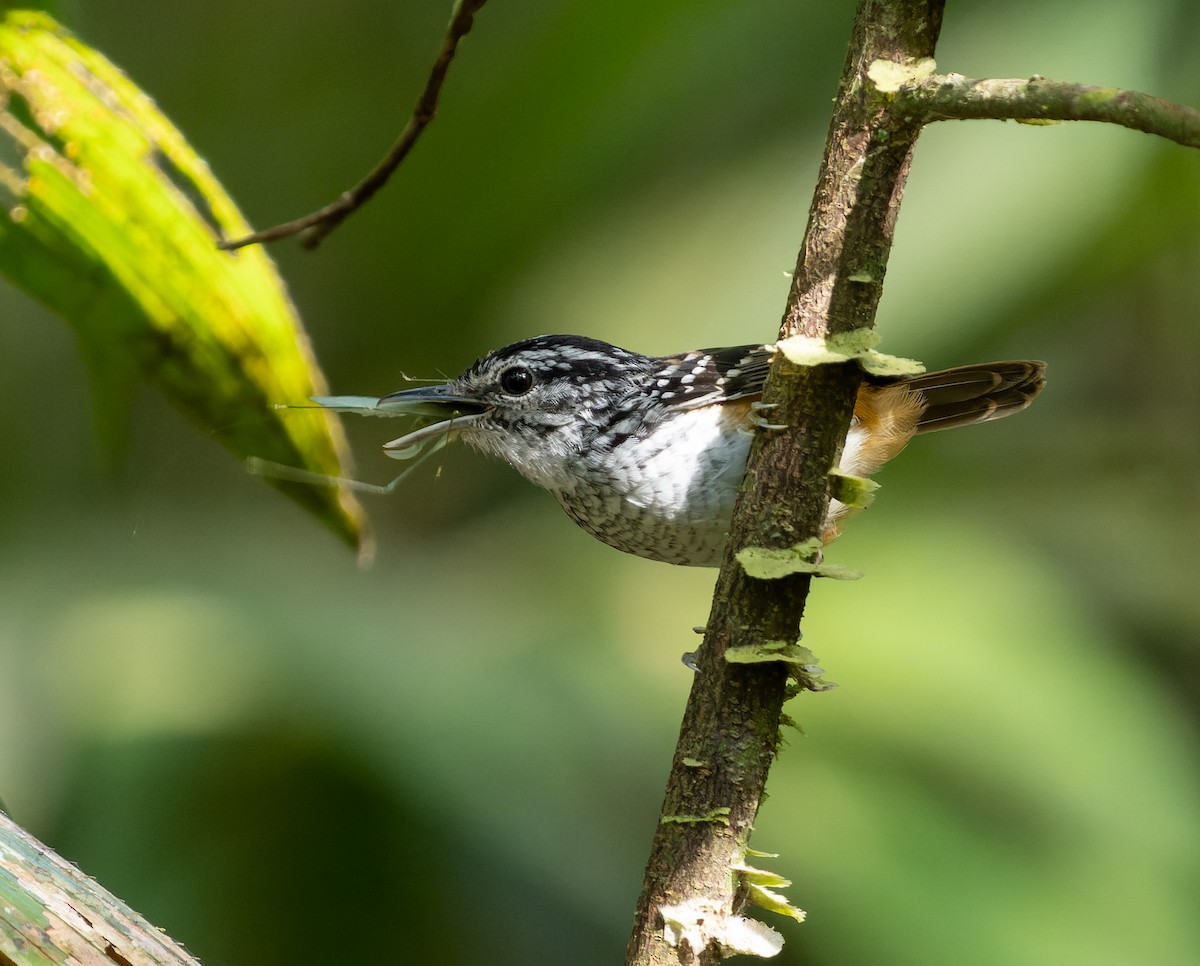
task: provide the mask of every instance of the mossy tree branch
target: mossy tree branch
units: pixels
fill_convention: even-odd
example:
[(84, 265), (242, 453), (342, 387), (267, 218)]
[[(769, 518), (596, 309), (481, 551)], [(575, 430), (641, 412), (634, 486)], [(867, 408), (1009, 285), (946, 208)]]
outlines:
[(1135, 91), (1056, 81), (1039, 76), (1023, 79), (972, 79), (956, 74), (926, 76), (913, 82), (900, 84), (896, 92), (895, 107), (921, 123), (957, 119), (1008, 119), (1028, 122), (1085, 121), (1105, 122), (1160, 136), (1185, 146), (1200, 147), (1200, 110)]
[[(759, 431), (753, 446), (678, 743), (627, 954), (627, 964), (716, 963), (729, 952), (750, 951), (740, 940), (745, 922), (738, 915), (745, 896), (734, 868), (742, 863), (777, 745), (783, 704), (788, 692), (789, 665), (779, 662), (736, 664), (725, 661), (726, 649), (796, 640), (812, 574), (800, 572), (771, 581), (749, 578), (735, 557), (744, 547), (796, 548), (820, 533), (829, 498), (829, 468), (835, 465), (849, 425), (861, 374), (853, 364), (798, 367), (777, 354), (763, 396), (772, 422), (789, 426), (786, 432)], [(862, 0), (856, 18), (820, 175), (780, 331), (781, 338), (798, 335), (820, 338), (872, 327), (912, 148), (919, 130), (868, 77), (868, 68), (877, 60), (905, 63), (932, 56), (941, 21), (943, 0)]]
[(136, 966), (200, 966), (197, 960), (100, 885), (16, 825), (0, 811), (0, 964), (11, 966), (111, 966), (115, 963)]
[[(861, 376), (853, 364), (795, 367), (780, 353), (774, 362), (764, 394), (771, 422), (787, 425), (788, 432), (759, 432), (752, 449), (668, 785), (627, 955), (629, 964), (712, 963), (742, 948), (739, 912), (747, 893), (737, 877), (776, 748), (789, 671), (787, 663), (733, 664), (724, 659), (729, 647), (763, 648), (796, 639), (812, 574), (801, 572), (770, 581), (751, 578), (736, 560), (742, 547), (799, 548), (819, 533), (830, 495), (828, 470), (837, 463)], [(1045, 80), (971, 80), (958, 75), (935, 75), (932, 56), (942, 16), (942, 0), (860, 0), (823, 163), (780, 333), (820, 339), (872, 328), (912, 149), (921, 127), (936, 120), (986, 118), (1027, 121), (1090, 120), (1117, 124), (1195, 147), (1200, 146), (1200, 112), (1141, 93)]]

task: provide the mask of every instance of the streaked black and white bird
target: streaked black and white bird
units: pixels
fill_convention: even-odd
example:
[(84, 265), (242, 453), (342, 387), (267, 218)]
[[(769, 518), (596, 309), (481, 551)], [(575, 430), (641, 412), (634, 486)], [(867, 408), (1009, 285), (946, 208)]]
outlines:
[[(513, 343), (486, 354), (449, 383), (403, 390), (383, 397), (319, 397), (313, 400), (326, 408), (379, 415), (420, 415), (437, 420), (384, 445), (386, 453), (402, 458), (425, 443), (456, 438), (513, 466), (525, 478), (549, 491), (578, 525), (613, 548), (646, 558), (689, 566), (719, 566), (756, 423), (762, 422), (753, 407), (760, 399), (773, 347), (755, 345), (702, 349), (671, 356), (650, 357), (593, 339), (569, 335), (546, 335)], [(867, 477), (900, 452), (915, 434), (998, 419), (1026, 408), (1043, 388), (1045, 365), (1035, 361), (1009, 361), (971, 365), (908, 377), (865, 377), (838, 468), (842, 474)], [(847, 509), (834, 501), (826, 526), (831, 526)]]

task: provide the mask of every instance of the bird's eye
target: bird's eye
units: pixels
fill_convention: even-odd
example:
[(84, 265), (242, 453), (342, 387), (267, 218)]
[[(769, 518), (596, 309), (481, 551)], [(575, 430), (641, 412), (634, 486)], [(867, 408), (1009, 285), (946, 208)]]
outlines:
[(514, 367), (504, 372), (500, 378), (500, 385), (503, 391), (509, 395), (518, 396), (529, 392), (533, 385), (534, 381), (532, 373), (525, 367)]

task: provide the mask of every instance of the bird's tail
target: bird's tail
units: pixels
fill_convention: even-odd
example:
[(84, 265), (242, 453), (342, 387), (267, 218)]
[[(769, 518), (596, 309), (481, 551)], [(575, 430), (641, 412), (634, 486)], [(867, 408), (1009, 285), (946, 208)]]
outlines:
[(1045, 363), (1037, 361), (1003, 361), (968, 365), (916, 376), (904, 382), (905, 387), (922, 395), (926, 405), (917, 422), (916, 433), (924, 433), (1002, 418), (1025, 409), (1045, 386)]

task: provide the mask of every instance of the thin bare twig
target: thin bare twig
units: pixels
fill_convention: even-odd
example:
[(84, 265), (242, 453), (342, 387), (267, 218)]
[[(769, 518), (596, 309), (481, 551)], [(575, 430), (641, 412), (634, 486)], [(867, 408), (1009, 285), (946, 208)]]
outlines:
[(460, 41), (471, 30), (474, 16), (488, 0), (457, 0), (445, 37), (424, 89), (407, 124), (384, 158), (359, 182), (325, 207), (300, 218), (237, 239), (218, 241), (218, 247), (224, 250), (234, 250), (253, 244), (272, 241), (302, 233), (301, 244), (311, 251), (346, 218), (374, 195), (386, 182), (408, 154), (424, 130), (436, 115), (438, 101), (443, 83)]

